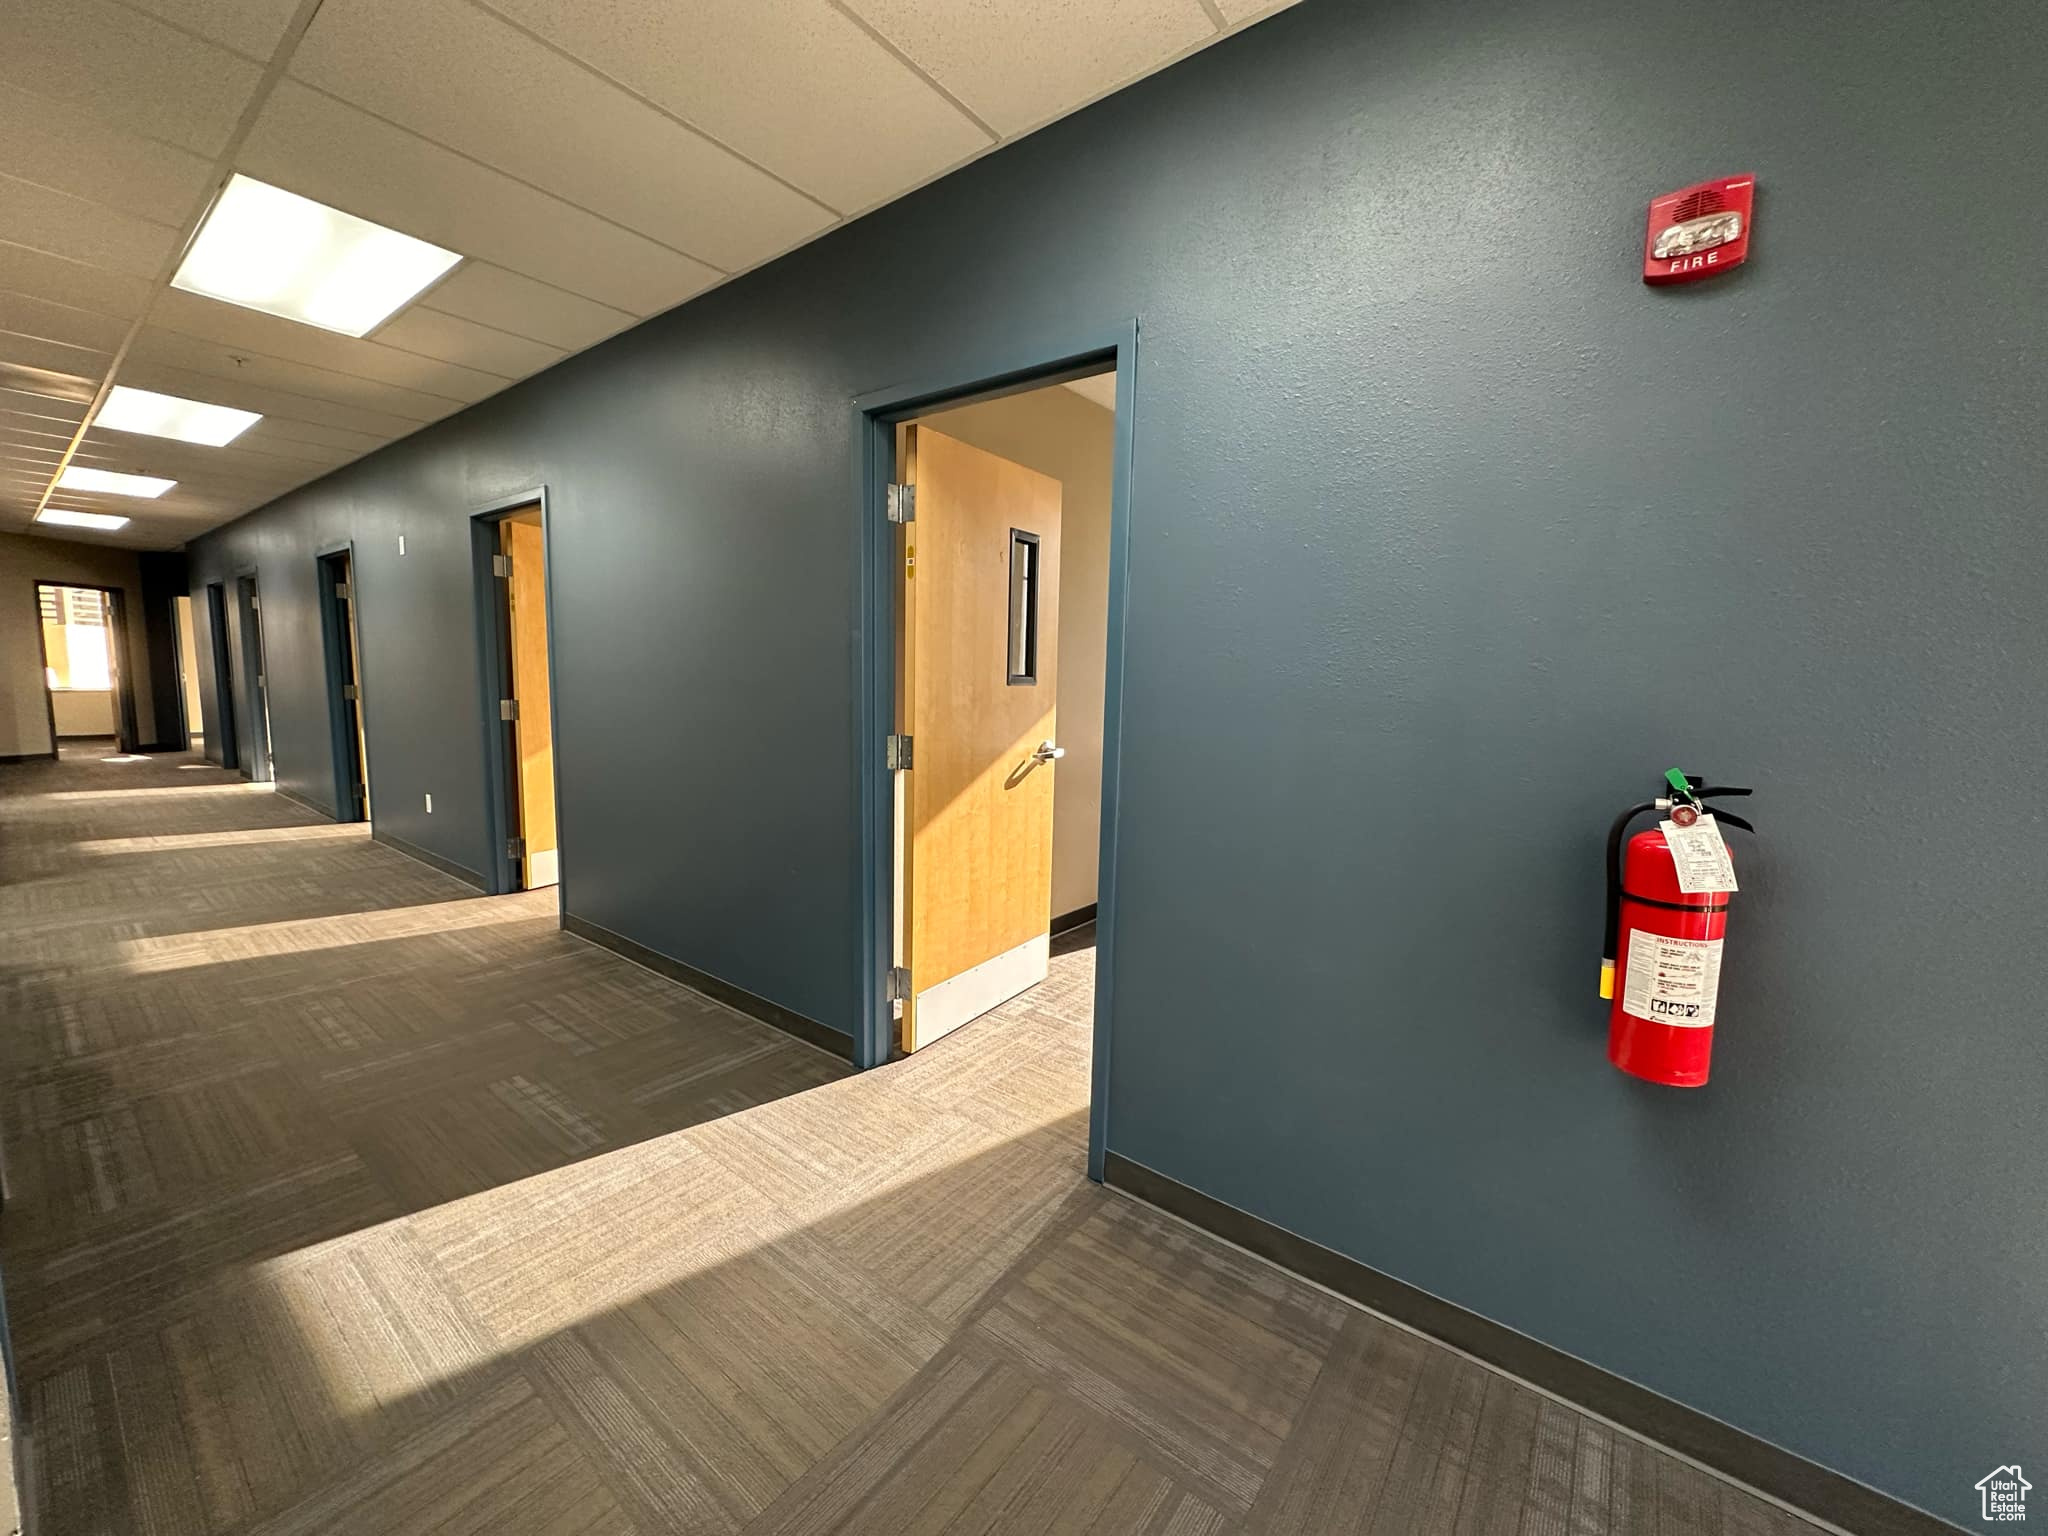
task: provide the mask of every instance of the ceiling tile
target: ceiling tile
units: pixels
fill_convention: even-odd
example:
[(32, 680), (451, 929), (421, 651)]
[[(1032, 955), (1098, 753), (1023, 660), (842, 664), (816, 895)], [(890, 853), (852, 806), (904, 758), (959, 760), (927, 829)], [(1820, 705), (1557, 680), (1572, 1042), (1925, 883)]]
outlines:
[(75, 307), (88, 309), (130, 320), (140, 315), (148, 302), (149, 281), (0, 240), (0, 288)]
[(102, 378), (111, 359), (108, 353), (0, 330), (0, 355), (8, 364), (83, 378)]
[[(0, 331), (111, 353), (117, 348), (128, 330), (128, 322), (94, 311), (74, 308), (0, 289)], [(0, 353), (7, 350), (0, 344)]]
[[(94, 391), (90, 386), (75, 398), (54, 398), (46, 394), (9, 387), (0, 387), (0, 419), (5, 419), (18, 426), (28, 421), (56, 421), (74, 424), (83, 419), (85, 405), (90, 402)], [(0, 386), (5, 386), (7, 381), (0, 378)]]
[(272, 417), (286, 418), (297, 424), (289, 435), (311, 442), (328, 442), (367, 450), (417, 429), (421, 421), (307, 395), (254, 380), (230, 379), (161, 362), (151, 357), (131, 354), (121, 370), (120, 381), (129, 385), (254, 411)]
[(354, 338), (172, 288), (163, 293), (151, 311), (151, 325), (219, 344), (238, 354), (260, 354), (466, 402), (484, 398), (500, 389), (513, 377), (420, 355), (385, 344), (389, 321), (369, 338)]
[(490, 0), (487, 5), (632, 88), (840, 212), (851, 213), (892, 197), (990, 146), (991, 138), (850, 18), (822, 0), (611, 0), (600, 6), (575, 0)]
[(133, 277), (153, 278), (173, 251), (179, 232), (174, 228), (130, 216), (107, 207), (8, 176), (0, 175), (0, 226), (8, 240), (76, 261), (99, 266)]
[(565, 350), (415, 304), (378, 330), (376, 339), (385, 345), (511, 378), (522, 378), (545, 368), (569, 354)]
[(172, 146), (123, 132), (42, 97), (0, 85), (0, 172), (69, 192), (160, 223), (178, 225), (194, 212), (210, 189), (213, 161)]
[(253, 176), (461, 253), (493, 261), (643, 316), (673, 306), (717, 280), (716, 271), (291, 80), (280, 81), (238, 159), (239, 168)]
[(220, 155), (262, 73), (256, 64), (110, 0), (13, 0), (0, 10), (0, 81), (62, 101), (128, 131), (164, 140), (208, 157)]
[(133, 7), (153, 14), (257, 60), (268, 61), (294, 13), (299, 0), (127, 0)]
[[(280, 390), (316, 401), (345, 405), (376, 412), (409, 428), (447, 415), (469, 402), (405, 389), (346, 373), (236, 349), (150, 323), (139, 332), (128, 355), (130, 360), (177, 368), (228, 382), (245, 382), (260, 387)], [(211, 399), (203, 393), (192, 398)]]
[(956, 0), (850, 0), (850, 6), (922, 69), (1004, 136), (1025, 132), (1144, 75), (1218, 31), (1198, 0), (1041, 0), (1029, 5), (962, 5)]
[(422, 299), (418, 308), (454, 315), (519, 336), (573, 351), (584, 349), (634, 323), (635, 315), (482, 261), (466, 261)]
[(1231, 24), (1235, 25), (1289, 8), (1299, 0), (1216, 0), (1217, 8)]
[(830, 211), (509, 24), (460, 0), (327, 0), (292, 58), (291, 73), (399, 124), (729, 272), (751, 265), (821, 232), (835, 220)]

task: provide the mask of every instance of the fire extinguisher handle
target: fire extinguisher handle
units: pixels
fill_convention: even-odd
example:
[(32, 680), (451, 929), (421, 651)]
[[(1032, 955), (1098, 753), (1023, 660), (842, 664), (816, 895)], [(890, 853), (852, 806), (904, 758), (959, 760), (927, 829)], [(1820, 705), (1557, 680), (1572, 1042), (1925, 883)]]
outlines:
[(1732, 825), (1754, 835), (1756, 830), (1753, 824), (1741, 816), (1724, 810), (1717, 810), (1713, 813), (1718, 823), (1725, 825)]
[(1730, 797), (1750, 796), (1755, 793), (1752, 787), (1698, 785), (1692, 792), (1699, 798)]

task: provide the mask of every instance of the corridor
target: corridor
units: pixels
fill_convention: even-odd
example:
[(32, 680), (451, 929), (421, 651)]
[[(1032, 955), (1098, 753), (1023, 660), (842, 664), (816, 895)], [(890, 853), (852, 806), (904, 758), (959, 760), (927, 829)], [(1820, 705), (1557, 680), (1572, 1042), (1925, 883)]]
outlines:
[(69, 1536), (139, 1533), (1024, 1532), (1791, 1532), (1810, 1528), (1766, 1503), (1084, 1179), (1092, 938), (1069, 938), (1049, 983), (911, 1060), (868, 1074), (558, 930), (553, 890), (494, 899), (187, 755), (106, 762), (90, 753), (0, 771), (0, 1002), (6, 1196), (0, 1243), (39, 1528)]

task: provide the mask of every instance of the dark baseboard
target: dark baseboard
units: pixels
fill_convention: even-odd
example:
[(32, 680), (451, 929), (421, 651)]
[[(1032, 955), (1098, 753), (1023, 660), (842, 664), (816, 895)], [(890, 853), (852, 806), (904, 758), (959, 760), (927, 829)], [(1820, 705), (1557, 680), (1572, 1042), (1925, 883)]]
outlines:
[(57, 759), (58, 754), (54, 749), (46, 752), (11, 754), (0, 754), (0, 766), (38, 762), (53, 761)]
[[(331, 809), (286, 789), (272, 780), (273, 792), (279, 796), (331, 820), (338, 820)], [(401, 849), (411, 856), (418, 857), (410, 848)]]
[(1755, 1436), (1211, 1197), (1111, 1151), (1106, 1156), (1104, 1182), (1384, 1315), (1770, 1496), (1861, 1536), (1932, 1536), (1959, 1528)]
[(737, 1011), (783, 1031), (842, 1060), (850, 1060), (853, 1044), (852, 1037), (657, 951), (651, 949), (595, 923), (565, 912), (561, 918), (564, 930), (716, 1000)]
[(372, 828), (372, 841), (383, 844), (402, 854), (472, 886), (481, 892), (488, 892), (488, 883), (482, 875), (468, 868), (390, 834), (376, 831)]
[(1050, 934), (1055, 937), (1063, 933), (1096, 921), (1098, 913), (1098, 903), (1091, 902), (1073, 911), (1053, 918), (1050, 925)]

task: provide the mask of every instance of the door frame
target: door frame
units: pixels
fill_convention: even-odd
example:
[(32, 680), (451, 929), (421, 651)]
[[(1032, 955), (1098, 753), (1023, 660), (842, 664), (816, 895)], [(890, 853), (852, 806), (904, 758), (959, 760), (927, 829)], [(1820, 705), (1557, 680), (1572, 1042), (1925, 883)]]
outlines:
[(48, 684), (48, 646), (41, 619), (40, 590), (45, 587), (100, 591), (104, 595), (114, 687), (111, 691), (117, 753), (135, 753), (139, 734), (134, 701), (126, 623), (125, 591), (121, 587), (87, 581), (33, 578), (30, 597), (37, 617), (37, 633), (50, 742), (49, 756), (54, 762), (59, 756), (53, 693)]
[(509, 894), (520, 889), (506, 846), (519, 822), (517, 761), (511, 740), (511, 723), (499, 718), (499, 701), (513, 695), (507, 593), (493, 573), (492, 557), (498, 553), (498, 524), (511, 514), (539, 506), (544, 558), (545, 644), (551, 685), (548, 727), (554, 750), (553, 796), (556, 816), (558, 864), (556, 887), (559, 913), (567, 913), (567, 861), (561, 855), (567, 843), (563, 818), (563, 763), (560, 748), (556, 593), (554, 587), (555, 561), (549, 492), (545, 483), (472, 508), (470, 515), (473, 590), (478, 666), (480, 722), (483, 730), (485, 823), (489, 845), (483, 866), (490, 894)]
[[(347, 672), (353, 672), (357, 689), (356, 710), (361, 712), (363, 692), (359, 643), (350, 653), (351, 633), (343, 623), (336, 588), (336, 559), (346, 557), (351, 611), (357, 606), (359, 582), (353, 540), (346, 540), (316, 551), (315, 560), (323, 649), (323, 670), (327, 687), (332, 769), (336, 796), (336, 820), (343, 823), (369, 820), (368, 760), (355, 761), (362, 753), (359, 739), (342, 692)], [(358, 773), (352, 780), (348, 772), (352, 762)], [(354, 803), (359, 792), (365, 801), (360, 807)]]
[(854, 1046), (854, 1065), (868, 1069), (890, 1060), (894, 1024), (885, 992), (892, 955), (895, 877), (893, 778), (885, 763), (886, 742), (896, 720), (897, 528), (886, 516), (887, 489), (895, 470), (895, 426), (917, 416), (1114, 369), (1117, 385), (1112, 464), (1095, 989), (1088, 1164), (1090, 1178), (1101, 1180), (1106, 1149), (1107, 1084), (1112, 1036), (1117, 908), (1118, 798), (1120, 771), (1138, 324), (1136, 318), (1039, 345), (1023, 346), (951, 368), (941, 375), (864, 393), (852, 400), (855, 504), (858, 508), (861, 556), (856, 565), (856, 771), (859, 788), (859, 1021)]
[(226, 581), (212, 581), (203, 586), (209, 632), (209, 654), (212, 665), (221, 765), (226, 770), (239, 771), (240, 732), (234, 701)]
[[(269, 706), (263, 612), (261, 608), (261, 585), (257, 566), (251, 564), (233, 572), (235, 610), (248, 708), (239, 712), (245, 722), (244, 739), (237, 742), (238, 756), (247, 766), (246, 777), (253, 783), (275, 783), (275, 766), (268, 739), (270, 735)], [(263, 729), (259, 732), (253, 728), (260, 723)]]

